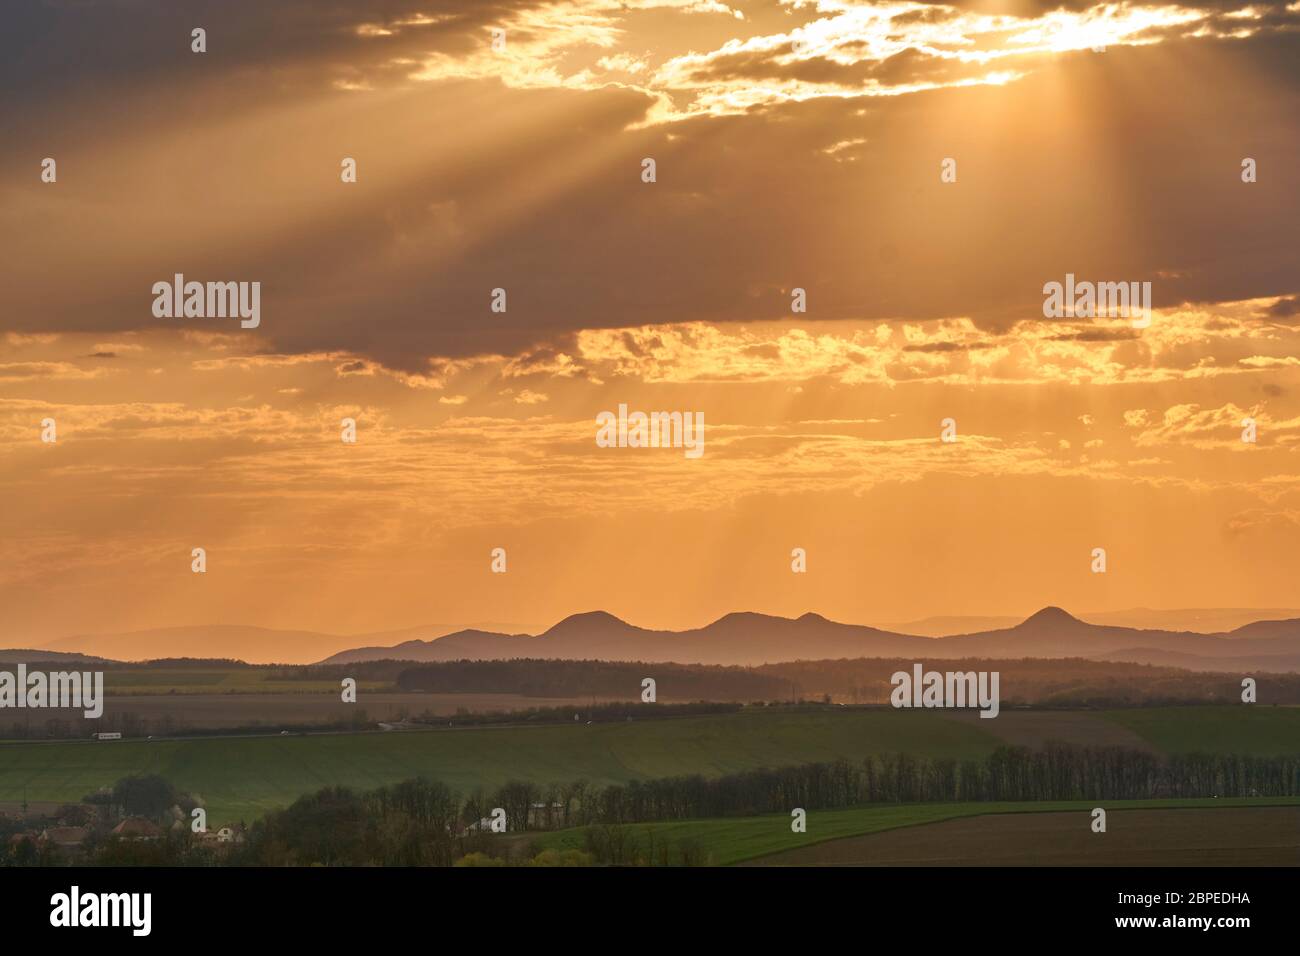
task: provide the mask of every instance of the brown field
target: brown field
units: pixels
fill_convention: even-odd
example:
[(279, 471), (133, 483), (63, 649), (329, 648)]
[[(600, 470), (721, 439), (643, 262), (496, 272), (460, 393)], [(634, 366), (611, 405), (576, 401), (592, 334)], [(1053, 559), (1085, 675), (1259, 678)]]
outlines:
[(1089, 812), (991, 814), (841, 839), (765, 857), (739, 865), (781, 866), (1300, 866), (1300, 807), (1208, 809), (1118, 810), (1108, 813), (1106, 834), (1092, 833)]
[(1010, 745), (1039, 749), (1050, 740), (1083, 746), (1117, 746), (1146, 751), (1154, 750), (1151, 743), (1127, 727), (1107, 719), (1104, 715), (1077, 711), (1054, 711), (1004, 710), (994, 719), (980, 718), (975, 710), (950, 710), (942, 712), (949, 718), (973, 725), (978, 729), (991, 733)]

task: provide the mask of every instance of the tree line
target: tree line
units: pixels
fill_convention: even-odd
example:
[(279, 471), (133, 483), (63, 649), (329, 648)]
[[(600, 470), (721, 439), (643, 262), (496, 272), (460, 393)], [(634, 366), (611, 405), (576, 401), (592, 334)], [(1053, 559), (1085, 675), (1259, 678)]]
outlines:
[(1225, 754), (1184, 754), (1161, 759), (1148, 752), (1126, 747), (1090, 747), (1057, 743), (1035, 750), (1019, 747), (1000, 747), (982, 760), (918, 757), (903, 753), (869, 757), (859, 763), (845, 760), (749, 771), (713, 778), (694, 776), (631, 782), (602, 788), (579, 814), (581, 823), (634, 823), (789, 812), (791, 808), (834, 809), (875, 803), (1104, 800), (1209, 797), (1300, 796), (1300, 755), (1260, 756)]
[(755, 701), (790, 697), (790, 686), (784, 679), (736, 666), (693, 665), (585, 660), (521, 660), (440, 662), (410, 667), (400, 672), (395, 683), (400, 690), (442, 693), (509, 693), (538, 697), (583, 697), (639, 699), (644, 677), (655, 678), (658, 697), (679, 700)]
[[(1208, 797), (1288, 797), (1300, 795), (1300, 754), (1269, 756), (1191, 753), (1162, 758), (1146, 751), (1116, 746), (1098, 747), (1054, 743), (1037, 750), (1003, 746), (981, 759), (926, 758), (900, 753), (739, 772), (718, 777), (682, 776), (595, 787), (586, 780), (548, 784), (519, 780), (461, 796), (439, 781), (415, 779), (365, 792), (328, 786), (262, 818), (249, 829), (246, 843), (221, 852), (200, 845), (186, 827), (173, 825), (160, 841), (147, 844), (111, 839), (96, 847), (91, 862), (103, 865), (450, 865), (466, 857), (500, 855), (502, 845), (490, 821), (503, 813), (506, 835), (580, 826), (588, 827), (586, 851), (595, 860), (612, 862), (649, 855), (688, 863), (701, 857), (697, 846), (635, 848), (625, 845), (616, 825), (788, 813), (795, 807), (811, 811), (866, 806), (874, 803), (1105, 800)], [(129, 778), (114, 788), (111, 799), (125, 810), (154, 816), (180, 797), (163, 780)]]
[[(914, 658), (859, 658), (784, 662), (752, 667), (663, 663), (525, 659), (422, 663), (386, 661), (276, 669), (276, 680), (333, 680), (348, 676), (368, 680), (392, 681), (398, 690), (440, 693), (506, 693), (526, 696), (631, 699), (639, 698), (642, 677), (654, 677), (660, 699), (751, 702), (823, 699), (845, 704), (888, 705), (893, 672), (912, 669)], [(919, 661), (928, 669), (943, 671), (1000, 671), (1004, 705), (1101, 708), (1240, 703), (1242, 673), (1196, 672), (1178, 668), (1133, 663), (1080, 659), (1017, 659), (973, 658), (968, 659)], [(1300, 704), (1300, 673), (1262, 673), (1253, 675), (1260, 684), (1261, 700), (1276, 704)]]

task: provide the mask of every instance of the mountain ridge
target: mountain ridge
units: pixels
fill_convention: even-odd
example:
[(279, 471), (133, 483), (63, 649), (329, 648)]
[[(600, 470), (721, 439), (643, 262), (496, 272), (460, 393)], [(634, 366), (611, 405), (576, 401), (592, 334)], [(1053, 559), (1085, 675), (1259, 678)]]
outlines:
[(369, 660), (392, 659), (426, 662), (466, 659), (540, 658), (752, 665), (789, 661), (914, 656), (923, 659), (968, 657), (1112, 659), (1109, 655), (1176, 656), (1184, 668), (1213, 670), (1216, 658), (1242, 667), (1255, 660), (1261, 669), (1300, 670), (1300, 620), (1267, 622), (1266, 637), (1255, 634), (1179, 632), (1089, 624), (1057, 606), (1046, 606), (1014, 626), (939, 638), (897, 633), (867, 626), (836, 622), (810, 611), (795, 619), (752, 612), (731, 612), (704, 626), (677, 632), (643, 629), (601, 610), (570, 615), (537, 636), (485, 634), (478, 640), (450, 640), (459, 634), (395, 647), (358, 647), (323, 658), (321, 664), (343, 664)]
[[(1266, 670), (1300, 670), (1300, 618), (1257, 620), (1216, 632), (1127, 627), (1088, 622), (1055, 605), (1049, 605), (1011, 624), (943, 636), (930, 636), (832, 620), (811, 610), (793, 618), (750, 611), (731, 611), (702, 626), (678, 631), (642, 628), (604, 610), (578, 611), (533, 634), (471, 627), (440, 631), (435, 627), (417, 627), (350, 636), (234, 625), (161, 628), (124, 634), (63, 638), (36, 649), (27, 648), (3, 652), (29, 659), (60, 653), (122, 661), (180, 657), (237, 659), (259, 664), (345, 663), (386, 658), (415, 661), (520, 658), (636, 660), (749, 665), (803, 660), (878, 657), (954, 658), (959, 656), (1059, 658), (1069, 656), (1210, 668), (1213, 661)], [(123, 648), (138, 645), (134, 654)]]

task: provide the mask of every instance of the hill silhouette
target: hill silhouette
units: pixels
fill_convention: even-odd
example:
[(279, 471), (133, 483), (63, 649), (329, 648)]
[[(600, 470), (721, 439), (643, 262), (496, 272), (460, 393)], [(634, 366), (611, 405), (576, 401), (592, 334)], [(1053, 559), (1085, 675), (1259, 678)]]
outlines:
[(571, 615), (537, 636), (460, 631), (433, 640), (405, 642), (396, 646), (363, 646), (332, 655), (322, 662), (333, 664), (389, 658), (414, 661), (483, 660), (516, 658), (605, 660), (754, 665), (787, 661), (874, 657), (958, 658), (963, 657), (1039, 658), (1087, 657), (1095, 659), (1167, 664), (1198, 670), (1249, 667), (1265, 670), (1300, 670), (1300, 619), (1247, 626), (1238, 632), (1207, 634), (1097, 625), (1082, 621), (1059, 607), (1045, 607), (1015, 626), (940, 638), (925, 637), (836, 622), (811, 612), (794, 619), (751, 612), (732, 612), (703, 627), (676, 632), (642, 629), (601, 610)]
[(677, 631), (641, 628), (601, 609), (573, 614), (535, 635), (470, 628), (441, 633), (428, 627), (350, 636), (233, 625), (166, 628), (112, 635), (83, 635), (50, 642), (46, 649), (0, 651), (0, 660), (58, 659), (59, 653), (119, 660), (167, 658), (230, 658), (253, 663), (344, 663), (388, 659), (419, 662), (529, 658), (757, 665), (792, 661), (884, 657), (934, 659), (967, 657), (1046, 658), (1077, 657), (1208, 670), (1300, 671), (1300, 618), (1257, 621), (1216, 633), (1103, 625), (1082, 620), (1059, 607), (1048, 605), (1016, 624), (939, 637), (927, 636), (834, 621), (812, 611), (795, 618), (752, 612), (731, 612), (701, 627)]

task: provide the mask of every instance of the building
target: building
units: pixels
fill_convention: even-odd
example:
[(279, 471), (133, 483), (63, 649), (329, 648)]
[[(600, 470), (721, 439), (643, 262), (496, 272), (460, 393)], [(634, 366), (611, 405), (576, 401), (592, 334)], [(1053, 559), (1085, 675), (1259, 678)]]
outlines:
[(150, 841), (160, 839), (164, 831), (156, 824), (144, 818), (138, 817), (128, 817), (112, 829), (112, 834), (122, 839)]
[(62, 855), (66, 857), (78, 857), (82, 854), (85, 842), (91, 831), (88, 827), (78, 826), (56, 826), (46, 828), (40, 835), (37, 841), (42, 847), (52, 846)]
[(216, 842), (223, 844), (241, 844), (245, 842), (246, 836), (246, 831), (243, 824), (228, 824), (219, 828), (216, 832)]

